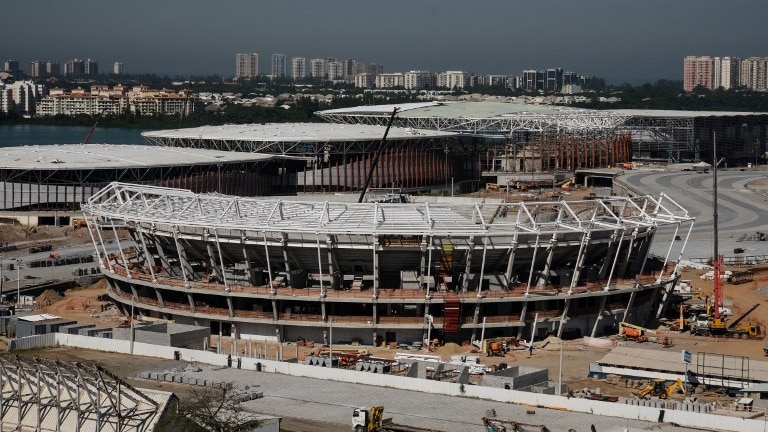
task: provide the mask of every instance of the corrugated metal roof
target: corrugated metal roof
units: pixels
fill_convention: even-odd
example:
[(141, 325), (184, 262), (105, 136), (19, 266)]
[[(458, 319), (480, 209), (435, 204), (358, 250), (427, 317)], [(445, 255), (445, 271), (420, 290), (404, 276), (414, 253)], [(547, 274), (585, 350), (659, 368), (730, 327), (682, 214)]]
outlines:
[(160, 166), (211, 165), (264, 160), (276, 157), (272, 155), (243, 152), (233, 152), (203, 149), (132, 145), (92, 144), (83, 145), (77, 144), (66, 144), (62, 145), (53, 145), (6, 147), (0, 148), (0, 169), (66, 170), (126, 168), (147, 168)]
[[(682, 360), (681, 350), (670, 351), (647, 348), (637, 348), (621, 346), (614, 349), (596, 363), (606, 366), (615, 366), (636, 369), (677, 373), (684, 374), (685, 366)], [(750, 379), (758, 381), (768, 382), (768, 362), (758, 360), (748, 359), (749, 369), (748, 373)], [(695, 372), (698, 365), (698, 353), (693, 353), (692, 362), (688, 369)], [(718, 356), (721, 354), (705, 353), (709, 356)], [(739, 356), (725, 356), (735, 358)]]
[(19, 316), (18, 319), (24, 321), (33, 322), (37, 322), (50, 320), (61, 319), (61, 317), (51, 314), (44, 313), (44, 314), (31, 315), (25, 316)]
[(391, 113), (394, 107), (400, 107), (398, 117), (433, 117), (456, 118), (464, 117), (471, 118), (489, 118), (509, 116), (532, 115), (572, 115), (582, 113), (600, 113), (598, 111), (551, 105), (542, 105), (519, 102), (470, 102), (459, 101), (455, 102), (447, 102), (379, 105), (375, 106), (363, 106), (321, 111), (330, 114), (378, 114)]
[(694, 111), (672, 110), (654, 110), (632, 109), (619, 109), (611, 111), (615, 113), (624, 115), (640, 117), (657, 117), (680, 118), (711, 117), (754, 116), (766, 116), (768, 113), (764, 112), (743, 112), (721, 111)]

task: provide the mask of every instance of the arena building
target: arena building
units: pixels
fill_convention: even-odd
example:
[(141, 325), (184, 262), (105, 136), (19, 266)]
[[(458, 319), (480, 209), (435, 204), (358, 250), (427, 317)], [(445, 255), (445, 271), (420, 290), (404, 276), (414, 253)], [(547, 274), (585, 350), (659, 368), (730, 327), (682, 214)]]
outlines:
[[(282, 155), (279, 172), (273, 181), (273, 187), (284, 193), (307, 192), (337, 192), (361, 190), (371, 172), (370, 186), (376, 188), (394, 188), (410, 190), (428, 189), (437, 185), (444, 185), (451, 176), (460, 175), (468, 178), (477, 177), (477, 168), (464, 157), (448, 157), (449, 153), (456, 155), (465, 154), (464, 144), (455, 133), (394, 127), (388, 130), (383, 126), (361, 125), (343, 125), (323, 123), (286, 123), (282, 124), (206, 126), (194, 128), (146, 132), (142, 134), (145, 139), (157, 146), (211, 149), (223, 151)], [(381, 144), (386, 132), (386, 143)]]
[(115, 180), (142, 184), (184, 188), (199, 192), (215, 191), (246, 196), (271, 194), (272, 171), (277, 172), (278, 166), (269, 162), (276, 158), (272, 155), (196, 149), (185, 149), (135, 145), (81, 144), (7, 147), (0, 149), (0, 220), (17, 220), (28, 225), (47, 224), (68, 225), (72, 216), (91, 195)]
[[(503, 200), (435, 197), (408, 197), (399, 203), (357, 202), (354, 194), (335, 195), (333, 200), (304, 199), (248, 198), (114, 182), (89, 198), (82, 207), (109, 286), (107, 293), (125, 312), (205, 326), (236, 338), (329, 341), (332, 327), (333, 343), (358, 341), (373, 344), (430, 340), (460, 341), (499, 336), (540, 337), (550, 331), (561, 335), (565, 327), (591, 336), (615, 331), (618, 321), (642, 322), (660, 312), (679, 273), (665, 261), (656, 268), (646, 264), (649, 248), (663, 226), (672, 226), (670, 240), (691, 230), (694, 219), (666, 196), (506, 204)], [(120, 253), (107, 253), (101, 233), (104, 228), (115, 231)]]

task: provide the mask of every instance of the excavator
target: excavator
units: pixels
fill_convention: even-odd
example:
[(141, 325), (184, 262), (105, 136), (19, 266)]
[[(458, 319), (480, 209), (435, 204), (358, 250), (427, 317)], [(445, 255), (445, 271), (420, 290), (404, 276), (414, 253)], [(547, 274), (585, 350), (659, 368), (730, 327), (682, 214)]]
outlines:
[(647, 386), (642, 389), (638, 395), (639, 399), (644, 399), (652, 397), (657, 397), (661, 399), (667, 399), (678, 393), (684, 395), (686, 394), (686, 389), (681, 377), (671, 384), (667, 386), (667, 381), (662, 378), (651, 380)]

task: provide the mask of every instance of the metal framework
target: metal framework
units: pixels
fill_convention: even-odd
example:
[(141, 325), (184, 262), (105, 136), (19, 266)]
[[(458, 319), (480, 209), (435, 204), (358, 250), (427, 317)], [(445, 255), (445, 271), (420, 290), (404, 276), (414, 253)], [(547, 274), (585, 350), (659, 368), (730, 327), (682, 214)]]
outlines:
[[(615, 128), (625, 122), (630, 116), (604, 111), (563, 109), (553, 114), (540, 114), (524, 112), (491, 117), (408, 116), (407, 112), (397, 117), (395, 124), (401, 127), (467, 133), (478, 135), (489, 134), (493, 135), (508, 134), (514, 131), (528, 131), (562, 133), (576, 133), (601, 131), (612, 133)], [(334, 110), (317, 112), (316, 115), (330, 122), (336, 123), (357, 124), (386, 125), (388, 118), (386, 113), (356, 113), (351, 111)]]
[[(611, 315), (623, 320), (631, 310), (641, 307), (648, 313), (661, 288), (677, 277), (677, 269), (664, 264), (657, 274), (644, 271), (647, 253), (659, 225), (672, 225), (677, 236), (682, 224), (692, 224), (693, 218), (666, 196), (547, 202), (509, 203), (499, 200), (470, 201), (423, 197), (412, 203), (365, 203), (331, 201), (295, 201), (200, 194), (176, 189), (112, 183), (82, 206), (105, 273), (113, 286), (107, 293), (119, 304), (134, 306), (157, 316), (225, 322), (252, 334), (289, 333), (295, 337), (318, 333), (329, 319), (350, 337), (362, 337), (359, 332), (369, 330), (375, 335), (392, 330), (420, 331), (426, 314), (436, 317), (433, 324), (442, 328), (463, 328), (473, 334), (486, 326), (509, 332), (532, 324), (533, 313), (582, 327), (595, 334), (600, 316)], [(100, 231), (106, 229), (129, 234), (129, 239), (117, 237), (120, 253), (108, 254)], [(450, 318), (447, 311), (461, 303), (459, 316)]]
[(89, 366), (77, 363), (66, 363), (56, 360), (0, 355), (0, 382), (2, 386), (0, 393), (0, 430), (75, 431), (102, 431), (106, 432), (149, 431), (164, 411), (170, 394), (162, 401), (157, 401), (129, 385), (97, 365)]
[[(583, 232), (594, 225), (610, 229), (626, 229), (693, 221), (687, 212), (663, 194), (658, 200), (648, 196), (633, 198), (618, 197), (575, 202), (562, 201), (543, 203), (474, 203), (470, 204), (448, 203), (420, 203), (414, 204), (318, 202), (288, 201), (277, 199), (198, 194), (185, 190), (113, 182), (90, 198), (83, 208), (86, 212), (107, 218), (175, 225), (243, 229), (258, 231), (282, 231), (318, 234), (371, 234), (464, 236), (481, 235), (512, 235), (521, 231), (545, 234), (565, 230)], [(557, 219), (542, 221), (536, 219), (542, 209), (549, 207)], [(507, 218), (506, 214), (516, 214), (517, 218)], [(583, 218), (584, 212), (591, 217)], [(620, 214), (616, 209), (624, 209)]]

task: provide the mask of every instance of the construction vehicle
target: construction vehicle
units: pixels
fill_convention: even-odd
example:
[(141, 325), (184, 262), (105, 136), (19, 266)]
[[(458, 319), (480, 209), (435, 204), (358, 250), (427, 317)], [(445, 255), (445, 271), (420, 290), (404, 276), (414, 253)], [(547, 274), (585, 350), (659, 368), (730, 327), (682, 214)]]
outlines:
[(352, 417), (352, 427), (355, 432), (371, 432), (382, 431), (383, 413), (383, 406), (374, 406), (370, 408), (355, 408)]
[(391, 419), (383, 419), (384, 410), (383, 406), (374, 406), (370, 408), (363, 407), (354, 409), (352, 417), (352, 429), (356, 432), (439, 432), (433, 429), (426, 429), (396, 424), (391, 422)]
[(619, 334), (622, 340), (633, 340), (639, 343), (648, 341), (647, 332), (650, 332), (650, 330), (639, 326), (624, 322), (619, 322)]
[(638, 396), (640, 399), (644, 399), (652, 397), (657, 397), (661, 399), (667, 399), (678, 393), (685, 395), (686, 391), (683, 381), (679, 378), (674, 382), (668, 386), (666, 379), (660, 378), (651, 380), (648, 385), (641, 390)]
[(80, 228), (87, 227), (87, 223), (85, 219), (73, 219), (72, 226), (75, 230)]

